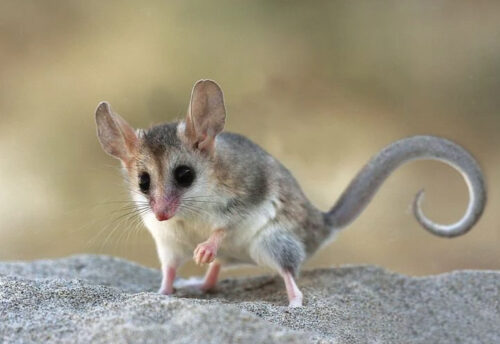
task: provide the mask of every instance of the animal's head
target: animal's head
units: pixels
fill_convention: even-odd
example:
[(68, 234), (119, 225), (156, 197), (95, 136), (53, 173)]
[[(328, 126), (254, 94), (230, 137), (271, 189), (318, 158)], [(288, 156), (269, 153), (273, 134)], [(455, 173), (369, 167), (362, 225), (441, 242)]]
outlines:
[(214, 163), (216, 137), (223, 129), (226, 116), (222, 90), (213, 80), (200, 80), (194, 85), (186, 118), (183, 122), (158, 125), (146, 130), (132, 128), (122, 117), (112, 111), (108, 102), (101, 102), (96, 110), (97, 135), (105, 152), (120, 160), (127, 173), (128, 180), (136, 201), (151, 209), (159, 221), (167, 220), (177, 214), (199, 213), (213, 197), (216, 174)]

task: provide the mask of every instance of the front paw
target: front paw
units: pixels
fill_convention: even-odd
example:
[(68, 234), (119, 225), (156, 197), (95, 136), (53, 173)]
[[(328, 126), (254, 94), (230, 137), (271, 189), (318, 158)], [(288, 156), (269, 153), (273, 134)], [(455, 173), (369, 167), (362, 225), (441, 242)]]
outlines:
[(215, 244), (210, 242), (205, 242), (200, 244), (199, 244), (194, 251), (194, 255), (193, 258), (194, 260), (198, 265), (203, 264), (207, 264), (211, 262), (216, 258), (217, 252), (217, 248)]
[(167, 287), (162, 285), (159, 289), (158, 292), (160, 294), (168, 296), (172, 295), (174, 292), (174, 288), (172, 287)]

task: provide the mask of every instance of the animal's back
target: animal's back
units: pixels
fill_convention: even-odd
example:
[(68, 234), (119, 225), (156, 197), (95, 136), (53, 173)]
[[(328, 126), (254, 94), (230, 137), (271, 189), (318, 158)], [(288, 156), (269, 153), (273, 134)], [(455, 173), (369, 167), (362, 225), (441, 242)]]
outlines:
[(331, 231), (325, 224), (323, 213), (313, 206), (303, 192), (300, 186), (289, 170), (270, 154), (249, 139), (241, 135), (228, 132), (224, 132), (219, 135), (217, 145), (218, 161), (222, 170), (226, 171), (224, 180), (234, 188), (238, 188), (246, 201), (244, 205), (248, 209), (270, 202), (274, 208), (274, 216), (270, 221), (279, 228), (291, 233), (304, 244), (305, 249), (308, 254), (312, 254), (322, 243)]

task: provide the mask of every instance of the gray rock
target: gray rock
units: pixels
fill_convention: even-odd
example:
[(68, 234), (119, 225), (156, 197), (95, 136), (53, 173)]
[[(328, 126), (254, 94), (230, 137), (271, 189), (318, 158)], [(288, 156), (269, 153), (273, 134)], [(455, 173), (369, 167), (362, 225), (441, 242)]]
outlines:
[(500, 273), (492, 271), (463, 271), (422, 278), (409, 277), (391, 273), (377, 267), (363, 266), (307, 271), (302, 274), (299, 284), (305, 295), (305, 308), (288, 309), (284, 287), (280, 279), (273, 276), (221, 280), (217, 292), (204, 295), (189, 289), (179, 290), (174, 298), (155, 294), (161, 277), (158, 271), (112, 257), (85, 255), (56, 260), (25, 262), (0, 263), (0, 342), (5, 343), (230, 343), (500, 343)]

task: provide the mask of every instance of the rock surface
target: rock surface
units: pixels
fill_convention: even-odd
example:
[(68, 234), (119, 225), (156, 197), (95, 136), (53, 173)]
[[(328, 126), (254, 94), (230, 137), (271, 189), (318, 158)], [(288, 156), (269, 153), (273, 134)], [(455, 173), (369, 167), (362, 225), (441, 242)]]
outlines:
[(56, 260), (28, 262), (0, 263), (0, 342), (7, 343), (227, 343), (500, 343), (500, 272), (486, 271), (464, 271), (422, 278), (409, 277), (391, 273), (377, 267), (363, 266), (307, 271), (302, 274), (299, 284), (305, 296), (305, 306), (298, 309), (287, 309), (284, 287), (280, 279), (272, 276), (222, 280), (216, 292), (209, 294), (201, 294), (189, 289), (180, 289), (174, 297), (166, 297), (155, 293), (160, 281), (159, 271), (112, 257), (85, 255)]

